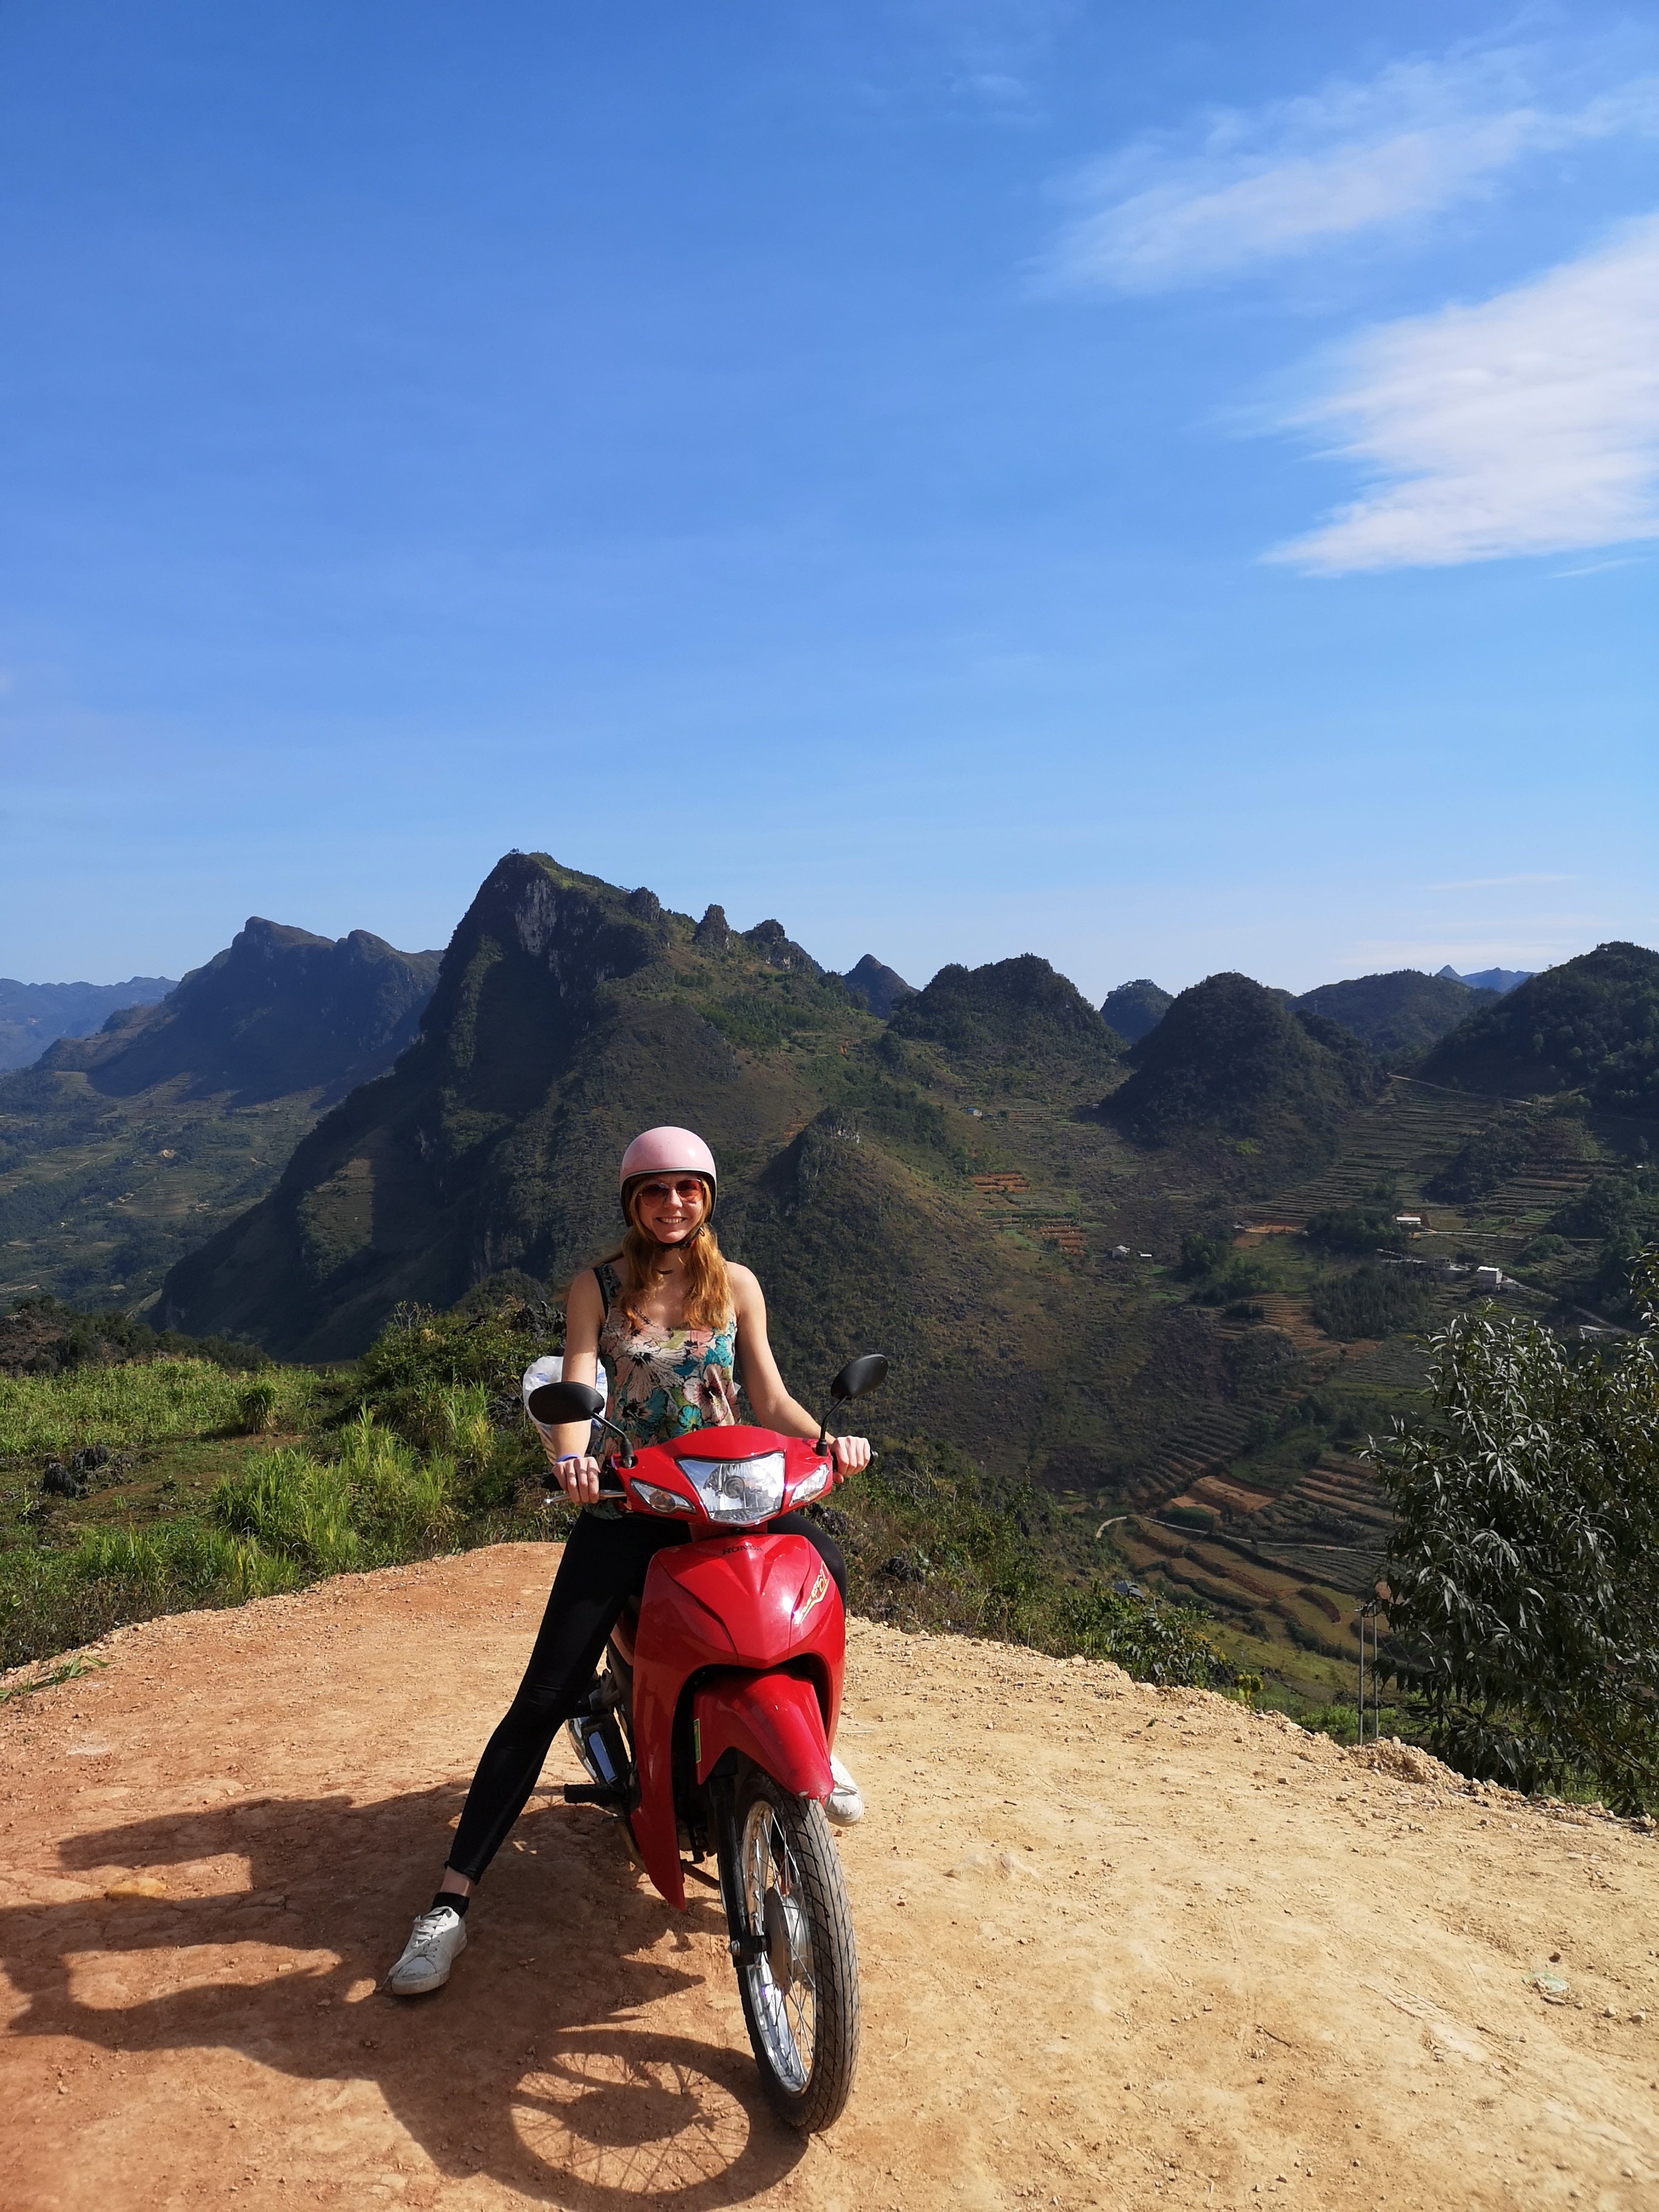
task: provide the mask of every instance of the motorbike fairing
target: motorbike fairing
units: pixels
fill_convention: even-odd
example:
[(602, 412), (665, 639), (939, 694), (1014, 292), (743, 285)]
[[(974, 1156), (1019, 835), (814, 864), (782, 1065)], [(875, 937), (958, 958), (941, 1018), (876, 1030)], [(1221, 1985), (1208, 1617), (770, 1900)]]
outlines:
[(815, 1684), (803, 1675), (777, 1671), (757, 1674), (732, 1670), (704, 1675), (691, 1691), (696, 1779), (704, 1784), (719, 1759), (730, 1749), (745, 1755), (794, 1796), (823, 1800), (834, 1788), (823, 1710)]
[[(844, 1658), (845, 1624), (839, 1595), (817, 1551), (803, 1538), (757, 1529), (668, 1547), (656, 1553), (647, 1569), (635, 1647), (633, 1717), (639, 1796), (630, 1825), (647, 1870), (660, 1893), (681, 1911), (685, 1903), (673, 1792), (674, 1723), (690, 1677), (714, 1668), (754, 1681), (785, 1668), (801, 1679), (818, 1705), (822, 1743), (834, 1741)], [(745, 1722), (758, 1743), (766, 1724)], [(803, 1794), (824, 1795), (829, 1788), (826, 1750), (823, 1787)], [(819, 1770), (808, 1759), (805, 1771), (816, 1781)]]

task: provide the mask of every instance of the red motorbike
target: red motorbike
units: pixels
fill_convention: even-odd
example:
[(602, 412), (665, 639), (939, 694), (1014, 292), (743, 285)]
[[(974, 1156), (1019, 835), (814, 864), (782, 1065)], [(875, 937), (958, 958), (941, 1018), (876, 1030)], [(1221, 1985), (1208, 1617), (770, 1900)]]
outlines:
[[(823, 1813), (842, 1693), (846, 1626), (839, 1593), (817, 1551), (800, 1535), (769, 1534), (763, 1523), (827, 1494), (838, 1478), (824, 1421), (816, 1443), (750, 1426), (712, 1426), (637, 1452), (604, 1413), (605, 1397), (586, 1385), (556, 1381), (531, 1391), (526, 1404), (534, 1419), (554, 1425), (592, 1421), (621, 1441), (607, 1468), (631, 1512), (688, 1522), (690, 1539), (653, 1556), (641, 1598), (613, 1630), (601, 1674), (570, 1732), (591, 1782), (566, 1788), (566, 1802), (604, 1806), (624, 1822), (639, 1858), (665, 1899), (685, 1910), (685, 1851), (696, 1868), (714, 1853), (746, 2025), (770, 2102), (784, 2121), (806, 2132), (829, 2127), (846, 2106), (860, 2039), (857, 1950), (840, 1861)], [(836, 1405), (864, 1395), (885, 1379), (888, 1360), (874, 1353), (848, 1362), (830, 1386)]]

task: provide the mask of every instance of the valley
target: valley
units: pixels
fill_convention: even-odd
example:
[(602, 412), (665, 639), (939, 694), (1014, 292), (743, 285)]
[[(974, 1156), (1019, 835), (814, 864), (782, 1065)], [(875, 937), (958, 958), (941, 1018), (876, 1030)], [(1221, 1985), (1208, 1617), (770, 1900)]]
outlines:
[[(1144, 980), (1115, 995), (1133, 1045), (1043, 960), (945, 968), (918, 992), (871, 955), (845, 978), (825, 972), (775, 920), (736, 933), (716, 906), (698, 921), (537, 854), (510, 854), (487, 878), (443, 957), (286, 933), (287, 995), (250, 976), (262, 924), (167, 1000), (0, 1083), (8, 1140), (0, 1200), (12, 1286), (122, 1303), (160, 1328), (245, 1339), (280, 1360), (334, 1369), (364, 1352), (396, 1311), (443, 1310), (489, 1290), (555, 1302), (572, 1273), (614, 1242), (613, 1160), (641, 1122), (677, 1119), (701, 1128), (721, 1160), (720, 1238), (762, 1275), (783, 1368), (809, 1396), (851, 1350), (880, 1346), (894, 1373), (869, 1422), (886, 1451), (955, 1450), (996, 1484), (1030, 1484), (1066, 1518), (1054, 1572), (1099, 1576), (1204, 1610), (1229, 1658), (1304, 1708), (1351, 1698), (1358, 1618), (1382, 1568), (1389, 1516), (1360, 1451), (1415, 1402), (1422, 1336), (1490, 1291), (1571, 1331), (1623, 1326), (1617, 1253), (1659, 1215), (1647, 1161), (1659, 1134), (1630, 1040), (1655, 998), (1655, 955), (1613, 946), (1515, 986), (1512, 996), (1407, 972), (1289, 997), (1224, 973), (1172, 999)], [(1541, 1092), (1503, 1089), (1505, 1038), (1553, 1035), (1579, 1023), (1613, 1073), (1574, 1091), (1562, 1078), (1579, 1031), (1553, 1049)], [(863, 1601), (882, 1618), (951, 1625), (951, 1592), (921, 1565), (893, 1578), (872, 1558)], [(1412, 1028), (1417, 1043), (1379, 1052), (1332, 1015), (1346, 1006), (1381, 1036)]]

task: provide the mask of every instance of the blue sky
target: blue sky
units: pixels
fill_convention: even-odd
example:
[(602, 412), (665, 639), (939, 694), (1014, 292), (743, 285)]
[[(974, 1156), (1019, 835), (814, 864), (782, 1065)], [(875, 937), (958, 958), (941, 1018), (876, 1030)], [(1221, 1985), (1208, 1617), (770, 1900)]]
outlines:
[(441, 944), (495, 857), (517, 844), (745, 926), (770, 914), (836, 966), (872, 949), (918, 982), (944, 962), (1042, 951), (1093, 994), (1142, 973), (1175, 988), (1228, 966), (1295, 988), (1387, 966), (1541, 966), (1613, 935), (1659, 943), (1655, 596), (1659, 544), (1659, 15), (1643, 10), (1168, 0), (1159, 9), (1043, 0), (422, 4), (10, 0), (0, 15), (0, 971), (33, 981), (177, 972), (211, 955), (252, 911), (334, 934), (362, 925), (409, 947)]

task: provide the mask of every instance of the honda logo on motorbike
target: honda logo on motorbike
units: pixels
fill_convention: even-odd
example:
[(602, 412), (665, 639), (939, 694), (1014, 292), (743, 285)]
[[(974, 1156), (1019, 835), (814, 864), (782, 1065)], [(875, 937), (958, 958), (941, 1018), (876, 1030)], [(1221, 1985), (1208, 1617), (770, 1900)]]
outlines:
[(820, 1565), (818, 1574), (811, 1591), (800, 1607), (798, 1619), (808, 1613), (824, 1597), (830, 1585), (830, 1578), (827, 1567)]

